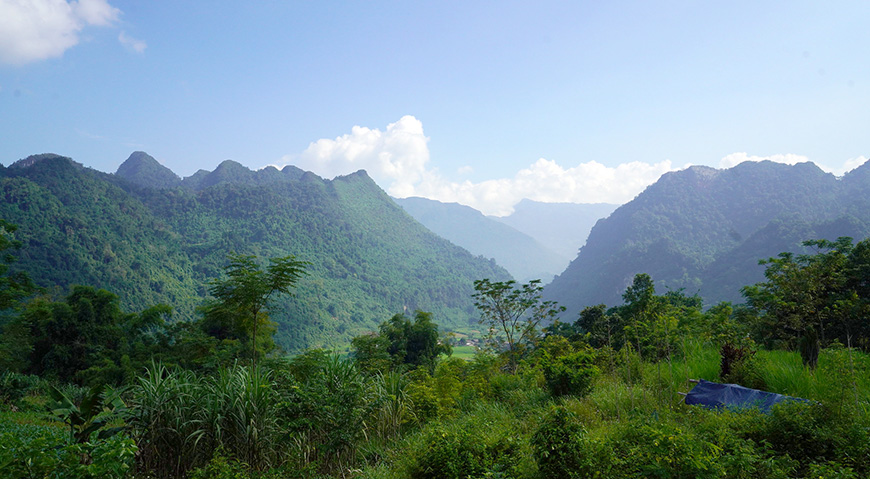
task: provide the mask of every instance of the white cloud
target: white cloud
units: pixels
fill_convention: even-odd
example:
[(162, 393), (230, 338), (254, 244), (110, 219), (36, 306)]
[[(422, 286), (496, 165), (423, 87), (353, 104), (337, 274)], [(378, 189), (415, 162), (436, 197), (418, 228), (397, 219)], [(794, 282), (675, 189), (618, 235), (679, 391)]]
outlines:
[(143, 53), (147, 47), (146, 42), (134, 38), (127, 35), (123, 30), (119, 35), (118, 39), (121, 44), (131, 49), (137, 53)]
[(862, 165), (869, 160), (864, 156), (859, 156), (854, 158), (846, 160), (843, 165), (839, 168), (831, 170), (834, 174), (841, 175), (854, 169)]
[(489, 180), (479, 183), (464, 182), (460, 183), (446, 181), (435, 173), (428, 173), (422, 182), (417, 185), (413, 194), (446, 202), (456, 202), (473, 207), (489, 215), (503, 216), (511, 213), (515, 204), (525, 198), (543, 202), (595, 203), (601, 202), (620, 204), (629, 201), (665, 173), (675, 169), (668, 160), (653, 164), (641, 162), (624, 163), (614, 167), (608, 167), (600, 163), (592, 161), (566, 168), (553, 161), (541, 158), (527, 168), (521, 170), (512, 178)]
[[(428, 139), (424, 133), (422, 123), (413, 116), (404, 116), (399, 121), (388, 125), (384, 131), (354, 125), (350, 133), (334, 139), (322, 139), (312, 143), (301, 154), (282, 157), (283, 161), (328, 178), (365, 169), (373, 179), (391, 195), (397, 197), (419, 196), (446, 202), (455, 202), (473, 207), (486, 214), (500, 216), (510, 214), (515, 204), (525, 198), (543, 202), (604, 203), (622, 204), (631, 200), (665, 173), (689, 166), (676, 167), (669, 159), (654, 164), (638, 161), (623, 163), (611, 168), (594, 160), (567, 167), (550, 160), (542, 158), (508, 178), (499, 178), (475, 183), (468, 181), (450, 181), (429, 165)], [(719, 168), (729, 168), (745, 161), (772, 161), (789, 164), (810, 161), (807, 157), (794, 154), (780, 154), (762, 157), (739, 152), (721, 158)], [(843, 172), (862, 164), (867, 158), (859, 157), (847, 160), (841, 168), (824, 170)], [(469, 165), (456, 170), (460, 175), (473, 171)]]
[[(422, 123), (413, 116), (404, 116), (398, 122), (388, 125), (384, 131), (354, 125), (350, 133), (334, 139), (322, 139), (312, 143), (302, 154), (282, 157), (283, 161), (328, 178), (365, 168), (373, 179), (395, 197), (420, 196), (447, 202), (456, 202), (471, 206), (487, 214), (496, 215), (508, 215), (515, 204), (524, 198), (545, 202), (599, 202), (622, 203), (630, 200), (666, 172), (674, 169), (670, 161), (651, 164), (640, 162), (625, 163), (613, 168), (593, 161), (566, 168), (550, 160), (540, 159), (511, 178), (494, 179), (478, 183), (449, 181), (442, 177), (436, 169), (428, 168), (430, 156)], [(470, 167), (462, 167), (459, 172), (470, 172)]]
[(86, 26), (108, 26), (117, 20), (121, 11), (108, 4), (106, 0), (80, 0), (69, 3), (65, 0), (0, 0), (0, 63), (13, 64), (22, 64), (60, 56), (68, 49), (79, 43), (79, 32)]
[(413, 194), (415, 184), (421, 180), (426, 172), (426, 164), (429, 160), (428, 139), (423, 132), (422, 123), (413, 116), (404, 116), (398, 121), (388, 125), (385, 131), (358, 126), (354, 126), (350, 133), (334, 139), (321, 139), (310, 144), (306, 150), (297, 156), (285, 156), (282, 160), (325, 177), (347, 174), (360, 169), (365, 169), (379, 185), (387, 185), (390, 193), (397, 196)]

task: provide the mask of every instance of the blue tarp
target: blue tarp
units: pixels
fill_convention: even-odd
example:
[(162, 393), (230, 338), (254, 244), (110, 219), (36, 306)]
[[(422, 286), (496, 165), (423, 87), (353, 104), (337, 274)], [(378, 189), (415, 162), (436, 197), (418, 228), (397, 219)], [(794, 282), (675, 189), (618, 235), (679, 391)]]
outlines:
[(686, 405), (698, 405), (710, 409), (724, 408), (733, 409), (741, 409), (758, 408), (761, 412), (768, 413), (773, 405), (785, 401), (793, 401), (810, 402), (807, 400), (748, 388), (734, 384), (722, 384), (701, 380), (686, 396), (685, 401)]

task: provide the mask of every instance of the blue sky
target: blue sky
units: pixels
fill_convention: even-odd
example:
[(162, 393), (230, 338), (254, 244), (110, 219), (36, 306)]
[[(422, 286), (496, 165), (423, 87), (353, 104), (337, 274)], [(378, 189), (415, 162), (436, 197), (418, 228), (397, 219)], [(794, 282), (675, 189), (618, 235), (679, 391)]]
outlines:
[(500, 1), (446, 2), (169, 2), (97, 0), (0, 0), (0, 162), (6, 165), (33, 153), (52, 152), (69, 156), (97, 170), (112, 172), (133, 150), (144, 150), (183, 177), (231, 158), (252, 168), (291, 163), (328, 177), (365, 168), (385, 190), (396, 196), (416, 195), (468, 204), (491, 214), (506, 214), (523, 196), (542, 201), (626, 202), (665, 172), (695, 163), (725, 168), (743, 160), (812, 161), (837, 175), (861, 163), (870, 153), (870, 5), (866, 2), (512, 2)]

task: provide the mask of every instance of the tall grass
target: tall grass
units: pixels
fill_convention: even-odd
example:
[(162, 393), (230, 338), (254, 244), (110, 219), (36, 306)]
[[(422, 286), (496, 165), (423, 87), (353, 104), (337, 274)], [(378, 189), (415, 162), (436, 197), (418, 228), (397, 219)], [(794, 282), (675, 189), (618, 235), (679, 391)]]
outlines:
[(277, 414), (278, 397), (271, 385), (270, 373), (260, 369), (237, 366), (223, 370), (215, 377), (199, 377), (189, 371), (168, 368), (155, 363), (147, 371), (133, 391), (133, 412), (128, 421), (134, 432), (140, 451), (139, 463), (143, 470), (158, 477), (177, 477), (194, 467), (201, 466), (211, 459), (215, 450), (222, 447), (256, 469), (261, 470), (275, 464), (279, 453)]

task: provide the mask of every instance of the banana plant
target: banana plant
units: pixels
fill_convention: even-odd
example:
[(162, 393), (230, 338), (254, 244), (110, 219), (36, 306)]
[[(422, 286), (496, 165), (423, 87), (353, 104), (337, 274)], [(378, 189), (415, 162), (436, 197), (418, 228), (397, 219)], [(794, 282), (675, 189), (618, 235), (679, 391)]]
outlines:
[(89, 441), (92, 434), (98, 431), (97, 439), (104, 439), (112, 436), (121, 431), (123, 427), (105, 427), (119, 414), (127, 410), (126, 405), (120, 397), (120, 391), (107, 386), (105, 388), (93, 387), (77, 404), (61, 391), (52, 386), (48, 389), (52, 400), (48, 406), (49, 411), (52, 416), (62, 421), (69, 426), (70, 434), (69, 439), (71, 443), (84, 443)]

